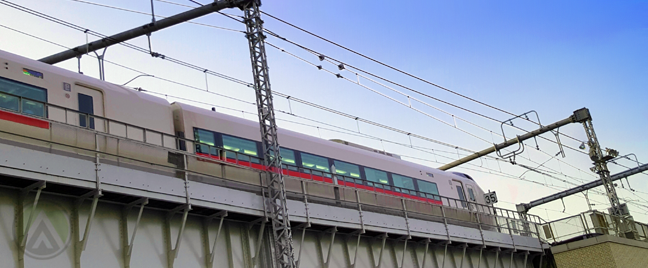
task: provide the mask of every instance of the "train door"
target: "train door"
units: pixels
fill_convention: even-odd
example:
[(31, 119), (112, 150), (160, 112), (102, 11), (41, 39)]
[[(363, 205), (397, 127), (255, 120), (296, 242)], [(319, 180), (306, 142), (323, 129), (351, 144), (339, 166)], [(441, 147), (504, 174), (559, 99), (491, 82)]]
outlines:
[(468, 209), (467, 202), (464, 201), (467, 201), (463, 183), (460, 181), (456, 180), (452, 180), (452, 185), (454, 189), (457, 193), (458, 195), (458, 199), (462, 202), (457, 202), (456, 206), (459, 207)]
[(101, 91), (78, 85), (75, 86), (78, 100), (78, 109), (79, 113), (77, 117), (78, 123), (79, 126), (97, 130), (98, 131), (105, 131), (105, 126), (108, 124), (104, 120), (90, 116), (86, 116), (86, 114), (99, 116), (103, 117), (104, 115), (103, 95)]

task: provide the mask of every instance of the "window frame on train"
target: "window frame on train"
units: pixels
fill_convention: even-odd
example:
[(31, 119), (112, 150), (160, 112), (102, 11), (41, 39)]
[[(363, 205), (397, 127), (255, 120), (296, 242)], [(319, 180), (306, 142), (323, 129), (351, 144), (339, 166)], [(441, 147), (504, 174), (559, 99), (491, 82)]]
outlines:
[[(45, 118), (49, 118), (45, 104), (48, 103), (48, 93), (47, 89), (22, 82), (17, 81), (4, 77), (0, 77), (0, 95), (2, 95), (6, 98), (16, 98), (16, 108), (4, 107), (0, 102), (0, 108), (11, 111), (17, 112), (20, 114), (25, 114)], [(35, 96), (31, 96), (22, 92), (12, 92), (4, 85), (17, 86), (21, 89), (39, 93)], [(34, 106), (40, 106), (41, 113), (33, 112), (26, 112), (25, 107)], [(18, 101), (22, 98), (22, 102)], [(37, 96), (42, 95), (44, 96)]]

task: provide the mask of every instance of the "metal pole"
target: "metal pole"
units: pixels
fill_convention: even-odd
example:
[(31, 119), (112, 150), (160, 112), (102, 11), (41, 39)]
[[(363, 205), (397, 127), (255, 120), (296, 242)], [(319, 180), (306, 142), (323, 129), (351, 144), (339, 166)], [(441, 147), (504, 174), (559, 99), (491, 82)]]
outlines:
[[(528, 212), (531, 208), (550, 202), (572, 195), (581, 192), (603, 185), (603, 180), (597, 180), (558, 193), (526, 203), (520, 204), (517, 205), (518, 212)], [(621, 172), (614, 175), (610, 176), (610, 181), (614, 181), (622, 179), (648, 170), (648, 164), (644, 164), (644, 165)]]
[(221, 10), (227, 8), (237, 7), (250, 2), (252, 0), (218, 0), (200, 7), (151, 23), (107, 37), (101, 39), (90, 43), (84, 44), (63, 52), (40, 59), (39, 61), (50, 64), (54, 64), (103, 48), (119, 43), (160, 30)]
[(279, 267), (295, 267), (295, 261), (293, 253), (292, 237), (290, 223), (288, 216), (285, 187), (283, 178), (279, 142), (278, 142), (272, 95), (269, 78), (267, 59), (265, 49), (263, 23), (260, 16), (260, 0), (255, 0), (248, 3), (244, 6), (246, 33), (249, 44), (259, 120), (264, 160), (264, 164), (267, 168), (264, 173), (267, 182), (266, 209), (270, 216), (273, 233), (275, 259)]
[(484, 156), (512, 145), (517, 144), (526, 140), (550, 131), (568, 124), (577, 122), (581, 123), (591, 118), (589, 111), (585, 107), (576, 111), (569, 117), (555, 123), (546, 126), (542, 126), (538, 129), (509, 140), (465, 157), (440, 167), (441, 170), (447, 170), (449, 169), (478, 158)]

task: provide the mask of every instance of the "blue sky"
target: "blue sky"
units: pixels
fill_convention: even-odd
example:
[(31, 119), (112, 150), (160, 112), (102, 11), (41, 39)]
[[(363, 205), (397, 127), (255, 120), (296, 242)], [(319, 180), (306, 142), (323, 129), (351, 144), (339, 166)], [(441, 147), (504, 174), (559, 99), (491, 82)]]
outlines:
[[(262, 10), (374, 58), (460, 93), (516, 114), (536, 110), (544, 124), (563, 119), (579, 108), (586, 107), (592, 112), (595, 129), (603, 146), (619, 150), (622, 154), (635, 153), (641, 162), (648, 162), (648, 53), (648, 1), (625, 1), (618, 3), (603, 1), (400, 1), (285, 0), (265, 1)], [(269, 47), (268, 54), (273, 90), (423, 136), (479, 151), (500, 140), (500, 124), (409, 92), (411, 96), (493, 132), (489, 132), (460, 120), (456, 122), (463, 132), (358, 86), (321, 71), (289, 55)], [(484, 189), (496, 190), (503, 201), (499, 206), (512, 208), (512, 203), (526, 202), (597, 177), (589, 172), (590, 162), (585, 154), (568, 150), (564, 159), (548, 159), (559, 151), (557, 145), (540, 140), (540, 151), (528, 147), (519, 163), (534, 167), (548, 160), (546, 165), (556, 175), (549, 177), (491, 159), (473, 161), (469, 169), (456, 169), (472, 175)], [(227, 75), (251, 81), (247, 41), (241, 33), (188, 24), (182, 24), (151, 35), (153, 50)], [(329, 56), (441, 99), (501, 120), (512, 117), (390, 70), (266, 17), (266, 29)], [(17, 3), (104, 34), (113, 34), (149, 22), (148, 16), (67, 0), (30, 1), (12, 0)], [(411, 157), (406, 159), (435, 167), (442, 165), (422, 159), (447, 163), (458, 156), (454, 149), (415, 139), (411, 144), (435, 150), (436, 155), (385, 142), (324, 130), (278, 120), (280, 126), (328, 139), (340, 138)], [(201, 88), (206, 88), (204, 75), (120, 46), (108, 48), (106, 59), (146, 72)], [(0, 24), (69, 46), (75, 46), (85, 42), (84, 34), (0, 5)], [(409, 144), (408, 137), (327, 113), (283, 99), (276, 99), (276, 108), (337, 126), (373, 135), (385, 140)], [(255, 107), (152, 78), (140, 78), (128, 85), (251, 112)], [(0, 27), (0, 49), (36, 59), (58, 52), (60, 48)], [(630, 177), (630, 184), (640, 193), (630, 194), (625, 184), (618, 192), (631, 202), (631, 210), (636, 219), (648, 221), (648, 190), (647, 174)], [(254, 96), (248, 88), (213, 77), (208, 77), (209, 91), (254, 102)], [(267, 41), (334, 72), (340, 72), (335, 66), (319, 62), (316, 56), (270, 36)], [(150, 13), (149, 0), (90, 0), (97, 3)], [(201, 23), (242, 30), (244, 26), (217, 13), (195, 20)], [(106, 80), (120, 84), (134, 77), (137, 73), (107, 64)], [(564, 217), (562, 203), (556, 202), (531, 211), (545, 218)], [(567, 213), (579, 213), (588, 207), (581, 195), (565, 199)], [(155, 1), (156, 14), (168, 16), (184, 11), (186, 7)], [(452, 116), (415, 102), (414, 107), (447, 123), (454, 124)], [(408, 99), (361, 77), (362, 84), (405, 103)], [(97, 77), (96, 59), (82, 57), (82, 70), (87, 75)], [(582, 141), (585, 137), (581, 125), (569, 125), (560, 130)], [(607, 202), (604, 196), (590, 193), (590, 198), (599, 204), (593, 208), (603, 210)], [(57, 65), (76, 71), (77, 61), (67, 61)], [(316, 125), (312, 122), (278, 113), (280, 118)], [(254, 115), (220, 109), (218, 110), (253, 120)], [(144, 37), (130, 41), (145, 48), (149, 45)], [(563, 137), (561, 141), (573, 148), (581, 143)], [(171, 0), (186, 5), (195, 6), (187, 0)], [(533, 125), (518, 122), (519, 126), (532, 130)], [(507, 136), (521, 133), (507, 127)], [(623, 171), (622, 167), (611, 165), (613, 173)], [(241, 15), (240, 10), (227, 10), (229, 14)], [(342, 71), (343, 76), (355, 79), (355, 75)], [(520, 179), (536, 181), (549, 187), (527, 182)], [(634, 165), (629, 161), (619, 161), (626, 166)], [(518, 179), (503, 176), (500, 171)]]

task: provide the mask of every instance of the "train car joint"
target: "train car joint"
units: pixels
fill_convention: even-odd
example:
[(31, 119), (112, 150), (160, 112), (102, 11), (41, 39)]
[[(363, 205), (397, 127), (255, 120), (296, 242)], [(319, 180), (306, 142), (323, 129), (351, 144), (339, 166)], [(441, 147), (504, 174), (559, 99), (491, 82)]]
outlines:
[[(228, 216), (228, 211), (221, 211), (206, 218), (203, 226), (204, 232), (204, 236), (206, 243), (205, 243), (207, 255), (206, 256), (206, 268), (212, 268), (214, 262), (216, 245), (220, 235), (223, 224), (224, 219)], [(209, 226), (211, 221), (216, 218), (220, 218), (216, 236), (211, 247), (209, 245)]]
[[(167, 236), (166, 235), (167, 258), (169, 268), (173, 268), (175, 259), (177, 258), (178, 251), (181, 245), (181, 241), (182, 235), (184, 231), (188, 213), (191, 209), (190, 204), (185, 204), (175, 208), (167, 213), (165, 221), (166, 225), (165, 227)], [(181, 224), (176, 241), (175, 246), (172, 245), (171, 238), (171, 220), (174, 215), (180, 211), (183, 211), (183, 215), (181, 220)]]
[[(137, 232), (141, 218), (144, 208), (148, 203), (148, 198), (141, 198), (128, 204), (122, 211), (122, 216), (121, 220), (122, 228), (122, 237), (124, 260), (124, 267), (129, 268), (133, 249), (133, 245)], [(132, 235), (128, 239), (128, 216), (132, 208), (139, 205), (140, 206), (137, 218), (134, 227)]]
[[(18, 202), (18, 206), (15, 212), (16, 214), (15, 218), (17, 222), (16, 235), (17, 235), (16, 240), (19, 251), (18, 253), (19, 267), (24, 268), (24, 261), (25, 247), (28, 235), (28, 232), (30, 229), (34, 219), (34, 215), (42, 190), (46, 188), (46, 181), (39, 181), (32, 184), (21, 190)], [(28, 220), (25, 227), (24, 216), (24, 204), (28, 194), (36, 188), (36, 194), (32, 206)]]
[[(93, 224), (93, 220), (95, 215), (98, 202), (99, 199), (102, 195), (100, 189), (96, 189), (83, 195), (76, 200), (74, 208), (74, 221), (75, 227), (74, 238), (73, 245), (74, 243), (75, 263), (75, 267), (81, 267), (81, 255), (83, 251), (85, 251), (90, 232)], [(80, 217), (79, 213), (81, 206), (86, 199), (91, 197), (93, 198), (90, 210), (86, 224), (84, 232), (83, 237), (80, 237)]]

